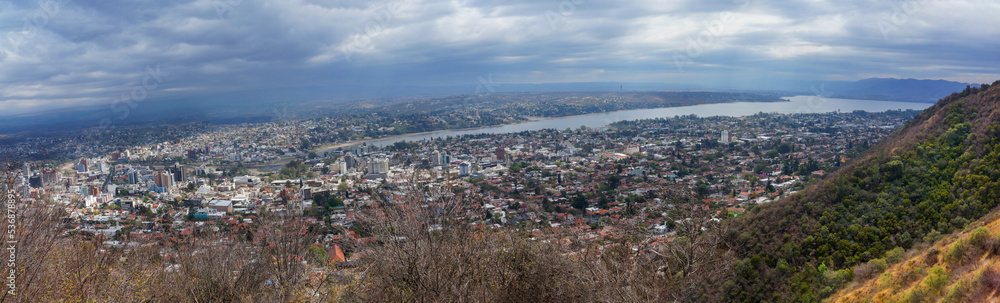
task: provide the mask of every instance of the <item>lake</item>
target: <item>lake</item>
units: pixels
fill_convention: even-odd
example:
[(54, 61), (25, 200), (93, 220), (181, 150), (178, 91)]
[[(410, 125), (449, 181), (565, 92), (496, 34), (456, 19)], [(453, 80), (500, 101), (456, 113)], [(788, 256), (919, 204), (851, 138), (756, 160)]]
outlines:
[(415, 134), (398, 137), (368, 141), (368, 145), (383, 146), (389, 145), (402, 141), (418, 141), (442, 137), (489, 133), (493, 134), (510, 133), (547, 129), (574, 129), (584, 126), (592, 128), (600, 128), (619, 121), (674, 117), (693, 114), (701, 117), (720, 116), (740, 117), (761, 113), (779, 113), (783, 114), (806, 113), (851, 112), (857, 110), (872, 112), (882, 112), (890, 110), (923, 110), (934, 104), (931, 103), (861, 100), (826, 98), (815, 96), (786, 97), (787, 102), (740, 102), (648, 109), (639, 109), (586, 115), (549, 118), (540, 118), (522, 123), (474, 129), (454, 130)]

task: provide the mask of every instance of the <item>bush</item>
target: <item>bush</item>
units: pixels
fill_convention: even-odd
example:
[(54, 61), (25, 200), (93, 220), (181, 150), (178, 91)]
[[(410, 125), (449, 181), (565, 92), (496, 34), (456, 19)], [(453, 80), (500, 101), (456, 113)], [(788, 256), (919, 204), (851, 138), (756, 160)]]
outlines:
[(901, 247), (897, 247), (893, 249), (886, 252), (885, 259), (888, 263), (897, 263), (903, 260), (904, 254), (905, 254), (905, 250)]
[(930, 244), (939, 240), (942, 238), (942, 234), (938, 231), (935, 229), (929, 232), (923, 237), (923, 241)]
[(926, 291), (921, 288), (914, 288), (907, 292), (904, 296), (902, 302), (906, 302), (917, 303), (924, 302), (926, 297)]
[(946, 254), (945, 259), (948, 263), (961, 263), (963, 260), (968, 249), (968, 246), (965, 239), (958, 241), (951, 246)]
[(838, 288), (848, 282), (850, 282), (853, 277), (853, 270), (848, 268), (835, 271), (826, 271), (823, 275), (827, 283), (832, 286)]
[(940, 253), (939, 249), (935, 248), (931, 248), (924, 256), (923, 259), (923, 263), (925, 264), (932, 265), (937, 263), (938, 261), (938, 257)]
[(992, 237), (991, 242), (992, 242), (988, 251), (988, 253), (996, 255), (1000, 254), (1000, 238), (996, 237)]
[(885, 259), (874, 259), (867, 262), (873, 264), (880, 272), (884, 271), (888, 269), (888, 265)]
[(856, 265), (853, 270), (854, 274), (854, 279), (858, 281), (866, 280), (873, 277), (877, 274), (881, 272), (875, 265), (870, 262), (864, 263)]
[(973, 283), (973, 288), (975, 295), (972, 299), (984, 298), (993, 294), (998, 289), (1000, 289), (1000, 271), (994, 268), (988, 268), (977, 275), (976, 279)]
[[(413, 201), (426, 202), (426, 196), (413, 194), (398, 198), (403, 204), (380, 203), (378, 207), (356, 213), (358, 221), (381, 227), (373, 231), (375, 238), (400, 240), (367, 243), (363, 246), (365, 253), (355, 258), (359, 268), (365, 268), (365, 274), (352, 282), (338, 299), (345, 302), (594, 302), (617, 301), (656, 302), (679, 301), (718, 301), (723, 294), (720, 285), (732, 280), (731, 256), (718, 249), (723, 229), (711, 229), (700, 233), (701, 224), (679, 224), (677, 228), (686, 230), (686, 236), (664, 244), (648, 256), (643, 252), (633, 251), (627, 239), (606, 244), (582, 241), (556, 242), (531, 241), (523, 235), (509, 230), (471, 227), (466, 219), (453, 219), (456, 214), (464, 213), (461, 196), (438, 198), (437, 208), (416, 209), (400, 206)], [(428, 234), (425, 222), (436, 222), (442, 229)], [(755, 272), (754, 265), (747, 269)]]
[(942, 300), (943, 303), (960, 302), (964, 301), (965, 297), (968, 292), (968, 289), (965, 282), (960, 282), (954, 284), (949, 290), (946, 296)]
[(991, 244), (991, 237), (989, 229), (983, 227), (979, 227), (970, 233), (969, 238), (969, 242), (974, 246), (983, 249), (988, 249), (988, 244)]
[(873, 259), (866, 263), (860, 264), (854, 267), (853, 271), (854, 275), (854, 279), (859, 281), (864, 280), (871, 278), (880, 273), (885, 271), (888, 267), (888, 265), (884, 259)]
[(929, 275), (924, 282), (924, 283), (931, 292), (937, 292), (941, 291), (948, 281), (948, 276), (944, 268), (940, 267), (935, 267), (930, 270)]

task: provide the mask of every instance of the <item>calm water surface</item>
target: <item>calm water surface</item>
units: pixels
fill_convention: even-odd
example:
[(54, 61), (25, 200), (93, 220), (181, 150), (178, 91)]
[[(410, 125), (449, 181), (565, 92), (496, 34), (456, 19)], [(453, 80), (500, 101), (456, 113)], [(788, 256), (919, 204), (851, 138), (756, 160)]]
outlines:
[(701, 117), (720, 116), (740, 117), (761, 113), (780, 113), (784, 114), (805, 113), (849, 112), (859, 110), (870, 112), (882, 112), (890, 110), (904, 110), (908, 109), (923, 110), (929, 107), (934, 103), (902, 102), (823, 98), (815, 96), (797, 96), (786, 98), (789, 102), (742, 102), (649, 109), (642, 109), (576, 116), (553, 118), (538, 118), (537, 120), (516, 124), (465, 130), (456, 130), (417, 134), (401, 137), (370, 141), (368, 145), (383, 146), (402, 141), (416, 141), (453, 136), (488, 133), (492, 134), (509, 133), (547, 129), (555, 129), (578, 128), (583, 125), (592, 128), (600, 128), (619, 121), (664, 118), (693, 114)]

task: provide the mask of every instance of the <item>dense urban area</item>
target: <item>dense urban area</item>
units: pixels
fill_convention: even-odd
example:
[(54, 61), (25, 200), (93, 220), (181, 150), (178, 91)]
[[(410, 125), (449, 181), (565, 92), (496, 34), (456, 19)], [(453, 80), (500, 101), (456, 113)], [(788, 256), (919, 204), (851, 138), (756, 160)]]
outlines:
[(352, 256), (364, 252), (366, 243), (380, 241), (359, 213), (397, 203), (412, 208), (440, 207), (438, 199), (412, 200), (413, 192), (437, 192), (440, 196), (462, 197), (450, 215), (471, 220), (473, 228), (513, 229), (533, 240), (549, 241), (592, 240), (639, 237), (647, 247), (668, 240), (695, 209), (706, 215), (694, 219), (721, 220), (742, 215), (748, 208), (778, 200), (837, 167), (911, 120), (917, 111), (891, 111), (882, 113), (764, 114), (742, 117), (681, 117), (618, 122), (604, 128), (553, 129), (504, 134), (481, 134), (375, 146), (363, 141), (337, 145), (339, 138), (376, 138), (394, 135), (391, 124), (371, 124), (338, 128), (337, 118), (296, 120), (221, 126), (192, 125), (160, 129), (177, 139), (125, 147), (107, 153), (85, 138), (66, 140), (72, 161), (24, 161), (19, 189), (25, 201), (52, 201), (64, 210), (64, 232), (72, 236), (98, 239), (109, 248), (125, 249), (144, 243), (154, 243), (167, 263), (180, 252), (174, 247), (190, 241), (205, 241), (201, 234), (212, 233), (218, 246), (267, 238), (258, 220), (265, 213), (300, 223), (310, 234), (307, 264), (317, 272), (341, 275), (351, 271)]

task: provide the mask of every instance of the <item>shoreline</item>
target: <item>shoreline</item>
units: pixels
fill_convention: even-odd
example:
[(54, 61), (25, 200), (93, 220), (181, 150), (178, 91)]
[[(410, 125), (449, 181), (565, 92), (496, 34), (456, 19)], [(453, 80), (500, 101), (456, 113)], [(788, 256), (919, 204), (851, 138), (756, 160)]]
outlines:
[[(528, 119), (522, 121), (513, 123), (467, 128), (446, 129), (431, 131), (409, 133), (383, 137), (350, 141), (334, 144), (328, 144), (309, 150), (319, 154), (319, 153), (339, 148), (347, 147), (375, 141), (387, 140), (418, 135), (426, 135), (454, 131), (462, 131), (482, 129), (512, 125), (538, 121), (552, 118), (532, 117), (524, 117)], [(561, 117), (552, 117), (555, 118), (563, 118)]]
[(456, 131), (464, 131), (482, 129), (520, 124), (551, 119), (557, 119), (575, 117), (581, 117), (637, 110), (645, 110), (669, 108), (674, 108), (715, 104), (743, 103), (766, 103), (791, 102), (791, 100), (784, 99), (790, 97), (779, 97), (782, 99), (778, 101), (757, 102), (749, 101), (721, 102), (717, 103), (703, 103), (687, 105), (662, 107), (644, 108), (628, 109), (615, 111), (591, 113), (577, 115), (573, 115), (554, 117), (541, 117), (525, 116), (526, 120), (520, 122), (494, 125), (470, 128), (452, 129), (446, 129), (433, 131), (409, 133), (384, 137), (344, 142), (336, 144), (328, 144), (309, 150), (318, 154), (324, 152), (338, 148), (342, 148), (361, 144), (376, 141), (388, 140), (405, 137), (413, 136), (428, 135), (438, 133)]
[[(554, 119), (563, 119), (570, 118), (612, 114), (631, 111), (642, 111), (649, 110), (670, 109), (711, 105), (737, 104), (742, 103), (750, 104), (765, 103), (778, 103), (795, 102), (791, 98), (802, 97), (812, 97), (805, 95), (795, 95), (793, 96), (782, 96), (776, 101), (741, 101), (710, 103), (704, 103), (688, 105), (647, 108), (626, 109), (622, 110), (605, 112), (598, 112), (585, 114), (554, 117), (543, 117), (525, 116), (525, 120), (519, 122), (487, 126), (469, 128), (453, 129), (445, 129), (433, 131), (411, 133), (375, 138), (351, 141), (335, 144), (327, 144), (315, 149), (309, 150), (319, 153), (329, 151), (333, 149), (346, 147), (378, 141), (390, 140), (408, 137), (432, 135), (436, 133), (451, 132), (459, 132), (501, 127)], [(916, 104), (920, 104), (923, 102), (913, 102), (888, 100), (847, 99), (828, 97), (822, 97), (825, 99), (833, 99), (855, 101), (896, 102)]]

